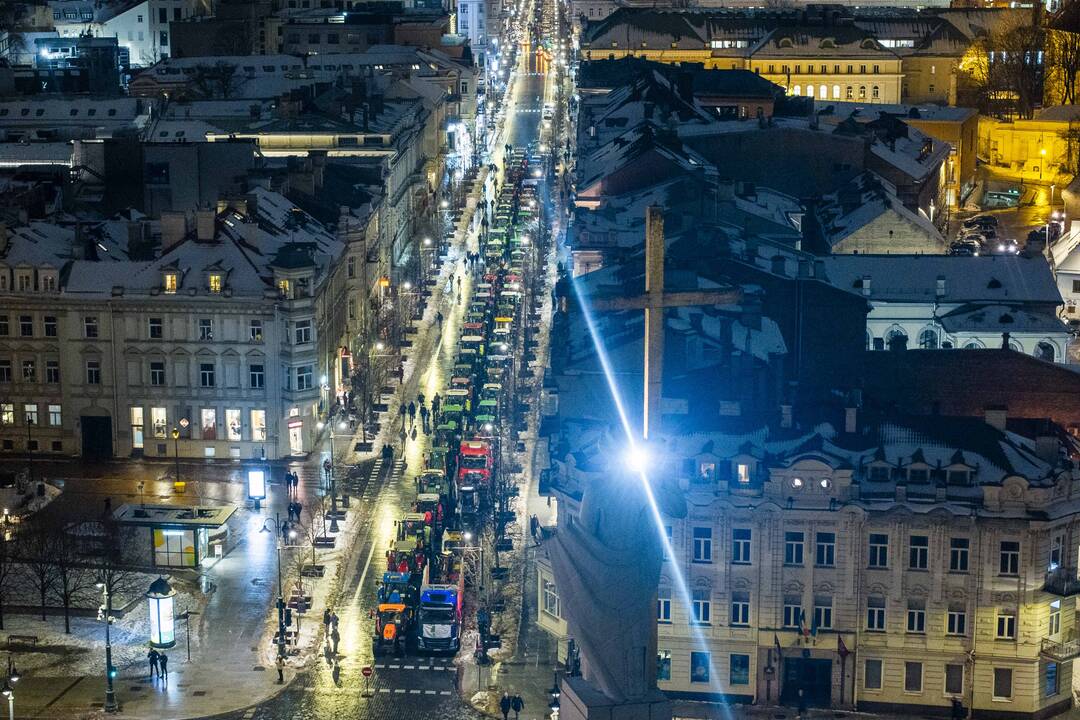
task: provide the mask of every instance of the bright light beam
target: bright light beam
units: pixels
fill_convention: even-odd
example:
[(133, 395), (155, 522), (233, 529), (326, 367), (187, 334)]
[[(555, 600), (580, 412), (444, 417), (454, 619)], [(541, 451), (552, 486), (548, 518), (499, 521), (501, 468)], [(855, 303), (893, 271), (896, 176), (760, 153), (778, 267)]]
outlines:
[[(649, 459), (647, 452), (638, 442), (638, 434), (634, 432), (622, 402), (611, 365), (592, 314), (577, 278), (571, 277), (571, 282), (594, 345), (595, 350), (626, 436), (628, 445), (625, 458), (631, 470), (637, 473), (647, 498), (651, 514), (664, 551), (664, 557), (673, 559), (675, 555), (665, 529), (665, 525), (647, 476)], [(672, 561), (669, 566), (688, 617), (693, 617), (692, 595), (678, 562)], [(716, 676), (711, 651), (699, 625), (690, 623), (693, 645), (706, 652), (709, 659), (709, 683), (713, 683)]]

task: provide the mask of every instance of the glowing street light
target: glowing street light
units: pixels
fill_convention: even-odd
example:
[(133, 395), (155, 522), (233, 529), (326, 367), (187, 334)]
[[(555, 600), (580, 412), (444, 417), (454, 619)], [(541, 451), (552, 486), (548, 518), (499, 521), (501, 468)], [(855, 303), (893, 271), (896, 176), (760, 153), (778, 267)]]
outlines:
[(628, 469), (639, 474), (644, 474), (647, 469), (649, 462), (649, 456), (647, 451), (642, 447), (637, 445), (633, 445), (628, 448), (624, 457), (624, 461)]

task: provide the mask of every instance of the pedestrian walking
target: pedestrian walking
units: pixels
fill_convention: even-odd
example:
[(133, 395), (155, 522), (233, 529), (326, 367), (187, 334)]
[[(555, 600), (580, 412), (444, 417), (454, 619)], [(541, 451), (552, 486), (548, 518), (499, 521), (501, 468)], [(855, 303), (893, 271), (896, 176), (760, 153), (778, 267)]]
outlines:
[(423, 392), (419, 392), (417, 396), (417, 405), (422, 408), (425, 404), (425, 397)]
[(539, 544), (540, 522), (537, 515), (533, 514), (530, 519), (530, 532), (534, 540)]
[(331, 624), (331, 610), (329, 607), (324, 609), (323, 618), (324, 629), (328, 632)]
[(287, 545), (289, 541), (289, 532), (290, 526), (288, 521), (283, 521), (281, 527), (282, 541), (284, 545)]
[(160, 655), (156, 649), (151, 649), (147, 654), (150, 670), (151, 679), (157, 677), (159, 673), (159, 659)]
[(499, 707), (503, 717), (503, 720), (508, 720), (508, 716), (512, 706), (511, 699), (508, 693), (504, 692), (499, 703)]
[(415, 441), (417, 438), (417, 428), (413, 425), (411, 432), (411, 438)]
[(410, 418), (410, 423), (415, 423), (416, 411), (416, 404), (410, 401), (408, 408), (408, 414)]
[(333, 646), (333, 650), (332, 650), (335, 655), (338, 653), (338, 647), (340, 639), (340, 634), (337, 627), (334, 625), (331, 635)]
[(515, 716), (515, 720), (519, 720), (519, 715), (520, 711), (524, 708), (524, 701), (520, 695), (516, 695), (511, 698), (511, 707), (514, 712)]
[(278, 676), (277, 683), (280, 685), (284, 683), (284, 672), (285, 662), (282, 656), (278, 655), (276, 659), (276, 667)]
[(159, 656), (160, 675), (159, 676), (163, 679), (168, 680), (168, 658), (167, 653), (161, 652)]
[(337, 630), (339, 621), (339, 618), (335, 611), (331, 611), (330, 621), (332, 626), (334, 630)]
[(295, 504), (295, 512), (296, 520), (299, 522), (301, 518), (302, 508), (302, 504), (298, 500)]
[(441, 312), (442, 311), (438, 311), (436, 315), (436, 318), (438, 326), (441, 329), (443, 322), (443, 316)]

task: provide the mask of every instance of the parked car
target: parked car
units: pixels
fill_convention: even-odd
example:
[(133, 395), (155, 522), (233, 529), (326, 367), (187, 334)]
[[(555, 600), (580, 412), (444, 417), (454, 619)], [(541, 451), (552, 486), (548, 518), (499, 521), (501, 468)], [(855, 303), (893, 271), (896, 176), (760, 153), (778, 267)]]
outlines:
[(962, 222), (962, 228), (991, 227), (997, 228), (999, 223), (997, 217), (992, 215), (978, 215), (967, 219)]
[(979, 256), (981, 251), (980, 247), (977, 243), (962, 241), (958, 241), (951, 244), (947, 253), (952, 256)]

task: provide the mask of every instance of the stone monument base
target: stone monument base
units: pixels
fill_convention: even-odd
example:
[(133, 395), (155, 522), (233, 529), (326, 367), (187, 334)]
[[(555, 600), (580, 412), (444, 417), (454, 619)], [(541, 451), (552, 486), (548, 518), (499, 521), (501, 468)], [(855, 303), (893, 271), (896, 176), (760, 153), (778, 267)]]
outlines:
[(559, 720), (672, 720), (672, 710), (670, 702), (659, 690), (652, 690), (650, 694), (639, 700), (620, 702), (613, 701), (604, 694), (594, 688), (581, 677), (570, 677), (562, 679), (559, 712)]

